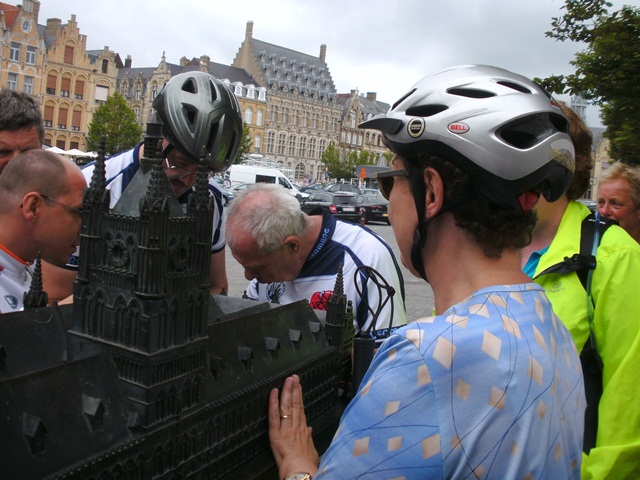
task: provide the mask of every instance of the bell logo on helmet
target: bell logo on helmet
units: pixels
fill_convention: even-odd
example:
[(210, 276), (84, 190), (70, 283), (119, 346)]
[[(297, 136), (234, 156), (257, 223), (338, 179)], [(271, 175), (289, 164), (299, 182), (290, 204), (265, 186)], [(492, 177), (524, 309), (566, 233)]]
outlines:
[(463, 134), (469, 131), (470, 127), (466, 124), (461, 122), (455, 122), (448, 125), (448, 129), (451, 133), (458, 134)]
[(425, 124), (423, 118), (413, 118), (408, 122), (407, 129), (408, 134), (413, 138), (417, 138), (421, 136), (425, 129)]

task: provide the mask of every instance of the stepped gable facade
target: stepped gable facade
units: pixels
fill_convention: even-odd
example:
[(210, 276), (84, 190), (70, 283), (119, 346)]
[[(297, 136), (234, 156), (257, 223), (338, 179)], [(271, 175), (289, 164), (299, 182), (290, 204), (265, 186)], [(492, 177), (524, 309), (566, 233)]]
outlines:
[(99, 154), (91, 183), (84, 196), (81, 242), (82, 255), (72, 305), (42, 307), (43, 289), (37, 281), (29, 294), (34, 300), (26, 311), (1, 315), (0, 339), (0, 478), (42, 479), (207, 479), (256, 478), (277, 472), (269, 449), (267, 411), (269, 391), (294, 372), (300, 376), (304, 387), (307, 416), (316, 436), (329, 440), (347, 400), (339, 395), (339, 386), (350, 371), (353, 338), (352, 313), (341, 290), (341, 275), (322, 322), (304, 301), (282, 306), (208, 295), (208, 243), (211, 237), (211, 207), (204, 166), (197, 173), (197, 191), (182, 214), (161, 167), (160, 125), (150, 123), (145, 140), (145, 154), (141, 168), (117, 205), (109, 211), (109, 192), (105, 187), (103, 151)]
[(382, 142), (382, 135), (379, 131), (368, 129), (364, 130), (357, 128), (359, 124), (376, 116), (388, 112), (390, 105), (377, 100), (376, 92), (367, 92), (366, 97), (354, 89), (348, 94), (338, 94), (338, 100), (342, 106), (341, 130), (339, 147), (346, 150), (359, 151), (365, 150), (374, 154), (377, 158), (377, 165), (386, 167), (391, 156), (389, 151)]

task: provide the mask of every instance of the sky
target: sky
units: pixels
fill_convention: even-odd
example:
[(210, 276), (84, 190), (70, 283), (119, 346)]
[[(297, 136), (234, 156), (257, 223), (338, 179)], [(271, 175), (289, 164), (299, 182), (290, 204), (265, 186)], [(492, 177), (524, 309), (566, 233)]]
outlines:
[[(193, 58), (208, 54), (212, 62), (231, 65), (245, 36), (247, 21), (253, 21), (253, 38), (317, 57), (322, 44), (327, 45), (326, 62), (339, 94), (355, 89), (361, 93), (376, 92), (378, 100), (392, 104), (424, 76), (454, 65), (473, 63), (495, 65), (532, 78), (574, 72), (570, 62), (585, 45), (568, 42), (561, 43), (545, 36), (551, 25), (552, 17), (562, 16), (564, 0), (285, 0), (225, 2), (214, 0), (41, 0), (39, 23), (45, 25), (48, 18), (60, 18), (64, 25), (74, 13), (81, 33), (87, 36), (87, 50), (97, 50), (107, 46), (123, 59), (130, 55), (133, 67), (156, 67), (164, 53), (169, 63), (179, 63), (181, 57)], [(597, 107), (589, 107), (587, 121), (590, 126), (599, 126)], [(640, 6), (640, 0), (612, 0), (614, 12), (624, 4)]]

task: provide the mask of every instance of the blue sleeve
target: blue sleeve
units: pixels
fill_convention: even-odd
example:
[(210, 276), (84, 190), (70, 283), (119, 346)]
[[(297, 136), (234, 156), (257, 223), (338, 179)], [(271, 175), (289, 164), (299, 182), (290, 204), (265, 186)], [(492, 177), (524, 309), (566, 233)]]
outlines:
[(424, 358), (413, 342), (402, 336), (392, 335), (377, 352), (357, 394), (344, 413), (338, 430), (327, 452), (323, 455), (318, 474), (315, 478), (368, 478), (375, 479), (399, 476), (406, 479), (442, 478), (442, 465), (439, 424), (435, 394)]

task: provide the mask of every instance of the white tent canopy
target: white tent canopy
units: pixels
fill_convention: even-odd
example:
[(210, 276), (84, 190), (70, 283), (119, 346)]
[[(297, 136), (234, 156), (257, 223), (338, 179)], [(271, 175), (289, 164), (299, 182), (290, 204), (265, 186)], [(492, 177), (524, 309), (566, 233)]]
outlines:
[(46, 148), (47, 150), (58, 154), (71, 156), (78, 157), (95, 157), (98, 155), (94, 152), (84, 152), (78, 149), (63, 150), (55, 146)]

